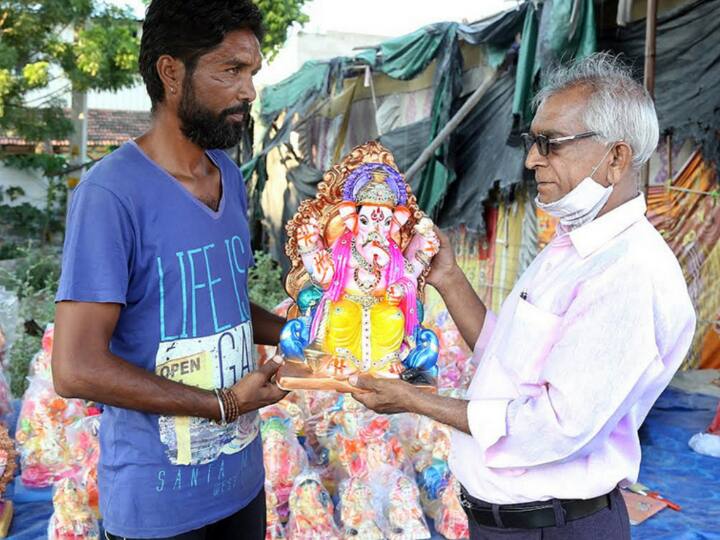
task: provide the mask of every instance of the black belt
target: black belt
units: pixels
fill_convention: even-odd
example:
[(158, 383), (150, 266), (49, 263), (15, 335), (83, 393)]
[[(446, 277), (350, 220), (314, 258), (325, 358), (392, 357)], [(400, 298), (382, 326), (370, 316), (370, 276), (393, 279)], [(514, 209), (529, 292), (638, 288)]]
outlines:
[[(557, 526), (555, 509), (552, 501), (546, 501), (516, 505), (494, 505), (472, 498), (462, 486), (461, 491), (461, 502), (468, 516), (480, 525), (493, 527), (532, 529)], [(610, 495), (609, 494), (585, 500), (579, 499), (566, 500), (562, 498), (558, 501), (564, 512), (564, 518), (565, 522), (573, 521), (590, 515), (610, 505)], [(497, 511), (499, 522), (494, 515)]]

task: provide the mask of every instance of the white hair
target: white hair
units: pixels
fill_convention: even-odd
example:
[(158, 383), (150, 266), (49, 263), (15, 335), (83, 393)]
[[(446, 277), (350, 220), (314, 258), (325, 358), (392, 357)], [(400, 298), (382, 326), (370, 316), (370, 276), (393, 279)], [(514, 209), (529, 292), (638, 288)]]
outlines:
[(598, 138), (606, 142), (624, 141), (631, 147), (633, 155), (632, 162), (634, 168), (640, 168), (652, 155), (658, 143), (659, 135), (659, 126), (653, 100), (649, 94), (632, 76), (630, 69), (615, 56), (606, 52), (594, 54), (569, 65), (559, 67), (547, 74), (545, 78), (545, 83), (532, 102), (538, 108), (551, 96), (571, 88), (579, 86), (587, 87), (590, 91), (582, 116), (586, 130), (596, 132)]

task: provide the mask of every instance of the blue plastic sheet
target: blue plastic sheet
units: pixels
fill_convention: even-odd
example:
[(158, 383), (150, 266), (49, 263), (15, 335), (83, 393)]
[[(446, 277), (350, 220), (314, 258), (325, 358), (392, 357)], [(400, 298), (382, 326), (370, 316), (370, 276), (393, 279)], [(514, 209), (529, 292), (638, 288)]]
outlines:
[(633, 538), (648, 540), (720, 540), (720, 459), (697, 454), (687, 444), (693, 434), (706, 430), (713, 418), (719, 398), (696, 394), (690, 394), (670, 388), (663, 393), (656, 403), (640, 431), (643, 454), (639, 481), (680, 506), (681, 512), (665, 509), (633, 529)]
[[(640, 431), (643, 455), (639, 481), (682, 507), (681, 512), (665, 509), (640, 525), (632, 527), (632, 538), (638, 540), (720, 540), (720, 459), (700, 455), (691, 450), (687, 443), (692, 435), (706, 429), (713, 417), (718, 401), (715, 397), (687, 393), (668, 388), (658, 400)], [(15, 540), (41, 540), (46, 538), (48, 521), (52, 512), (52, 503), (17, 503), (9, 538)]]
[(51, 502), (36, 502), (32, 503), (23, 503), (15, 505), (15, 513), (10, 530), (9, 539), (18, 540), (42, 540), (47, 539), (47, 531), (49, 520), (53, 511), (53, 507)]

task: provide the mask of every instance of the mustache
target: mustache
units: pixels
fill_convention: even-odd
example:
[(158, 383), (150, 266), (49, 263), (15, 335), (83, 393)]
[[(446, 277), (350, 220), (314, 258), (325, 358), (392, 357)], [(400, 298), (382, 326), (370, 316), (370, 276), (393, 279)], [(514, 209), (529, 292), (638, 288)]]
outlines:
[(220, 115), (220, 119), (223, 120), (232, 115), (238, 114), (242, 114), (246, 117), (248, 116), (250, 108), (250, 104), (246, 101), (235, 107), (229, 108), (222, 111)]

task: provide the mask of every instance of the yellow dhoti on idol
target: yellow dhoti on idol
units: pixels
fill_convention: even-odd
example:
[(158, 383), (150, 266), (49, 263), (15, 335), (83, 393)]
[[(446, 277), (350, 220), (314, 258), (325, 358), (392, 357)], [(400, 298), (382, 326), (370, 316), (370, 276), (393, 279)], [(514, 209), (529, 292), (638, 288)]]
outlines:
[(346, 294), (338, 302), (330, 302), (323, 350), (337, 358), (347, 360), (359, 370), (372, 373), (385, 372), (391, 363), (399, 361), (400, 348), (403, 342), (405, 321), (403, 313), (399, 307), (392, 305), (383, 298)]

